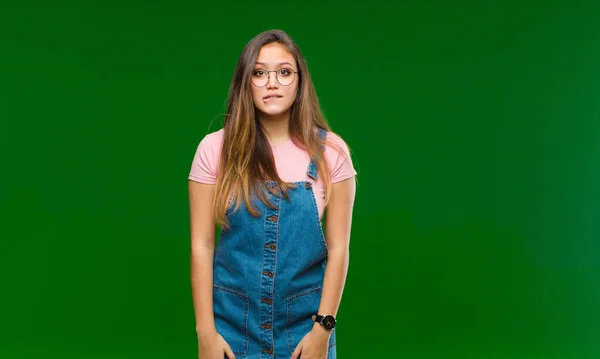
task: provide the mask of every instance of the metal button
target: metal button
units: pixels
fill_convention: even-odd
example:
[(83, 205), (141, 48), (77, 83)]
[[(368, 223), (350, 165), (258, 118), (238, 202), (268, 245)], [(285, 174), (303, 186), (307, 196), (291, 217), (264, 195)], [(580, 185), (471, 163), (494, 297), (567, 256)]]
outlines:
[(262, 327), (266, 329), (270, 329), (273, 327), (269, 324), (263, 324)]
[(271, 354), (273, 353), (272, 349), (265, 349), (267, 350), (262, 350), (263, 353)]
[(305, 187), (306, 189), (310, 189), (312, 186), (313, 185), (309, 182), (306, 182)]
[(264, 298), (266, 299), (261, 299), (261, 302), (263, 302), (270, 305), (271, 303), (272, 305), (272, 300), (269, 298)]
[(273, 272), (267, 271), (269, 272), (263, 272), (263, 274), (264, 274), (271, 278), (274, 276)]
[(272, 250), (275, 250), (276, 248), (277, 247), (273, 244), (272, 244), (268, 247)]
[(274, 215), (267, 218), (267, 219), (274, 223), (277, 222), (277, 216)]

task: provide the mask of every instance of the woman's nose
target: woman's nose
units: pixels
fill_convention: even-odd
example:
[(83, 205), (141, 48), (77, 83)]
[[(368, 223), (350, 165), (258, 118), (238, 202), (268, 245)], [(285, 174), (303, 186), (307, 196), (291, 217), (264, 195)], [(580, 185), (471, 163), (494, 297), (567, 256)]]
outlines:
[(268, 78), (267, 88), (277, 88), (279, 85), (276, 72), (270, 72)]

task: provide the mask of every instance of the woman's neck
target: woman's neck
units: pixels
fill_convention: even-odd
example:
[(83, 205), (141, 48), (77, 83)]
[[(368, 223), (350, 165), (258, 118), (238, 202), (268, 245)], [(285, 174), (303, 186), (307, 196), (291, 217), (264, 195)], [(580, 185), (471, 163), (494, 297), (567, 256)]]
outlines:
[(273, 146), (275, 146), (286, 141), (290, 138), (289, 129), (289, 115), (290, 117), (289, 111), (277, 116), (260, 116), (259, 121), (265, 130), (265, 134), (269, 142)]

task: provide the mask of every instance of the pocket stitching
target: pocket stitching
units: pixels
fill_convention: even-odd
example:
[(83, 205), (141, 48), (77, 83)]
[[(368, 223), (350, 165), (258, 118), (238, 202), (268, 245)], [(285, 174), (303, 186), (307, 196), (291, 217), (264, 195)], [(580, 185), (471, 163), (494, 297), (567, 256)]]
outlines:
[(242, 344), (240, 350), (232, 350), (236, 356), (246, 357), (247, 356), (249, 336), (248, 323), (249, 300), (248, 296), (242, 293), (237, 291), (217, 284), (213, 284), (213, 287), (218, 290), (240, 297), (244, 303), (244, 315), (243, 328), (244, 328)]
[(292, 348), (291, 332), (291, 328), (288, 327), (291, 321), (291, 312), (290, 307), (293, 302), (299, 298), (314, 293), (312, 292), (317, 292), (321, 291), (321, 287), (319, 286), (292, 295), (287, 297), (286, 300), (287, 322), (286, 323), (286, 339), (290, 353), (291, 354), (295, 348)]

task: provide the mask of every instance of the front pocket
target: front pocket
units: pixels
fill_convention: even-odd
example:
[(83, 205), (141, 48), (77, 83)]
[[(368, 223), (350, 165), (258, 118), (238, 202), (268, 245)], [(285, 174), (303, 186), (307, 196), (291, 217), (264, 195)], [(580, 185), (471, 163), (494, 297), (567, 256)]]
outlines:
[(217, 285), (213, 285), (213, 298), (214, 318), (217, 331), (229, 345), (236, 356), (241, 357), (246, 357), (248, 349), (248, 317), (249, 301), (247, 296), (237, 291)]
[[(286, 301), (287, 308), (286, 337), (290, 354), (294, 351), (296, 347), (306, 334), (312, 330), (314, 323), (312, 319), (312, 315), (317, 314), (319, 307), (321, 296), (321, 287), (316, 287), (311, 289), (289, 296)], [(335, 337), (330, 338), (334, 339)]]

